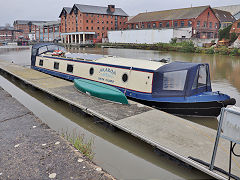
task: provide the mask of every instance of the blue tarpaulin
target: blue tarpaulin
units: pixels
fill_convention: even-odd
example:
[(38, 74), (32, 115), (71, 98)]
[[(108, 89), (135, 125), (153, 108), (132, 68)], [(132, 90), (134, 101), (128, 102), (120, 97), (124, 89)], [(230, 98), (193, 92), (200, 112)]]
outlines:
[(153, 82), (152, 95), (154, 98), (161, 97), (186, 96), (189, 96), (203, 92), (210, 91), (211, 91), (211, 87), (209, 71), (209, 65), (205, 63), (200, 63), (178, 62), (172, 62), (161, 67), (154, 72)]

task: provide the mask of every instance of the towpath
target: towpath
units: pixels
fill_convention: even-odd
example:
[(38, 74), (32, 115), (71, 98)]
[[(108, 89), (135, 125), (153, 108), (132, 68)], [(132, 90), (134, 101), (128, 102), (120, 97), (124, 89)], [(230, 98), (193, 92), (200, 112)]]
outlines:
[(70, 144), (54, 131), (50, 129), (47, 125), (43, 123), (30, 111), (0, 87), (0, 148), (0, 179), (95, 179), (105, 180), (114, 179), (113, 177), (105, 172), (99, 167), (95, 165), (86, 158), (79, 152), (74, 149)]

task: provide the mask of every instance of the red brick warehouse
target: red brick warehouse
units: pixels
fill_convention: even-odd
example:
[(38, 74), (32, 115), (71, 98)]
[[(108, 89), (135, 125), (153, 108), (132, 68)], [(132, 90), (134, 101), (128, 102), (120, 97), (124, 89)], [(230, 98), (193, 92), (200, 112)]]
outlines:
[(128, 15), (120, 8), (115, 8), (115, 5), (108, 5), (108, 7), (93, 6), (89, 5), (74, 4), (73, 8), (65, 7), (63, 8), (59, 17), (61, 18), (61, 22), (62, 42), (67, 43), (85, 44), (91, 43), (94, 41), (100, 41), (104, 38), (107, 38), (107, 30), (122, 30), (127, 29), (126, 23), (128, 19)]
[(204, 39), (211, 38), (216, 38), (218, 34), (218, 30), (220, 25), (220, 23), (218, 19), (210, 6), (202, 6), (200, 7), (195, 7), (179, 9), (166, 10), (162, 11), (151, 12), (141, 13), (137, 15), (131, 19), (127, 22), (128, 26), (128, 29), (151, 29), (160, 28), (158, 29), (165, 28), (179, 28), (192, 27), (192, 37), (200, 38)]

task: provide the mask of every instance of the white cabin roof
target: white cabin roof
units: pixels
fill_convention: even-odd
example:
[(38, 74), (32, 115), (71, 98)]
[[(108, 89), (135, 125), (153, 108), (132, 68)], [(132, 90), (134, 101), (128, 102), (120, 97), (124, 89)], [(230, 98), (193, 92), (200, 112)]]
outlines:
[[(132, 67), (135, 68), (152, 70), (156, 70), (162, 66), (168, 64), (168, 63), (159, 62), (155, 61), (140, 59), (127, 58), (123, 58), (115, 56), (106, 56), (94, 54), (75, 53), (70, 53), (66, 55), (67, 57), (65, 58), (70, 58), (79, 60), (79, 58), (82, 59), (84, 59), (91, 62), (92, 61), (94, 62), (106, 64), (120, 66)], [(48, 56), (52, 56), (52, 53), (48, 52), (44, 54)]]
[(153, 70), (156, 70), (162, 66), (168, 64), (166, 63), (165, 63), (154, 61), (138, 59), (125, 58), (115, 57), (106, 57), (98, 59), (95, 62), (107, 64), (111, 64), (121, 66), (125, 66), (137, 68)]

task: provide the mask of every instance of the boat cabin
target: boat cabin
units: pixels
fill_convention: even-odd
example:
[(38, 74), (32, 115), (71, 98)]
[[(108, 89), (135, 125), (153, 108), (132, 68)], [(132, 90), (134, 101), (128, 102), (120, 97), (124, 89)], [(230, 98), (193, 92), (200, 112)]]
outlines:
[[(84, 54), (76, 53), (71, 54), (66, 52), (64, 48), (58, 45), (46, 43), (34, 45), (32, 49), (32, 57), (31, 67), (38, 70), (60, 77), (71, 80), (78, 78), (82, 78), (114, 86), (123, 92), (129, 97), (138, 98), (149, 100), (156, 98), (167, 97), (186, 97), (191, 96), (205, 92), (212, 92), (211, 86), (209, 69), (209, 65), (204, 63), (176, 62), (166, 63), (162, 62), (150, 61), (135, 59), (122, 58), (109, 56)], [(52, 53), (57, 50), (64, 51), (65, 55), (58, 55)]]

